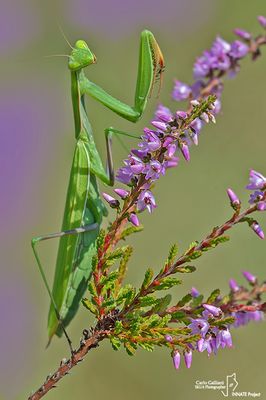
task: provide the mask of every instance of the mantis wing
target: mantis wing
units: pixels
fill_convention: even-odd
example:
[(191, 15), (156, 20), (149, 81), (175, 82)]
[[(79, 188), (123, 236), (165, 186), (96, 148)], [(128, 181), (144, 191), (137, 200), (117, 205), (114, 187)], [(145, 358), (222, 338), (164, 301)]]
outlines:
[[(90, 182), (90, 161), (88, 152), (85, 144), (82, 140), (78, 140), (76, 146), (71, 171), (63, 220), (62, 231), (78, 228), (82, 226), (85, 213), (86, 205)], [(72, 273), (77, 246), (79, 239), (78, 235), (67, 235), (60, 238), (52, 293), (60, 314), (69, 285), (69, 280)], [(52, 304), (51, 303), (48, 319), (48, 331), (50, 339), (57, 331), (59, 326), (59, 322)]]

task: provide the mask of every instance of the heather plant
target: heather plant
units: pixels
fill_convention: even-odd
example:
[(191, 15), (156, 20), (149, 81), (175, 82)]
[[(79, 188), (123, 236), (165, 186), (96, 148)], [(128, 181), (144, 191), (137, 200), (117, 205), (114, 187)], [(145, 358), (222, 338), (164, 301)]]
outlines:
[[(172, 96), (176, 102), (187, 101), (186, 109), (174, 111), (159, 103), (150, 127), (144, 127), (138, 147), (131, 150), (122, 167), (117, 171), (116, 180), (119, 184), (112, 193), (102, 193), (107, 206), (115, 210), (114, 220), (105, 229), (101, 229), (97, 238), (95, 252), (92, 258), (92, 273), (82, 304), (95, 319), (93, 327), (85, 327), (78, 349), (72, 351), (70, 358), (61, 360), (59, 366), (29, 399), (34, 400), (40, 399), (79, 363), (91, 349), (96, 348), (102, 340), (108, 340), (115, 351), (123, 348), (132, 357), (139, 348), (150, 351), (163, 346), (170, 354), (175, 369), (193, 367), (193, 353), (207, 352), (209, 356), (233, 345), (233, 330), (252, 321), (263, 321), (266, 305), (262, 297), (266, 290), (266, 283), (261, 281), (249, 271), (242, 272), (246, 280), (246, 286), (240, 286), (234, 278), (229, 279), (229, 292), (223, 295), (217, 287), (205, 297), (194, 287), (180, 299), (177, 290), (169, 292), (173, 287), (182, 285), (187, 275), (195, 272), (198, 258), (229, 240), (228, 231), (240, 223), (245, 223), (260, 239), (264, 239), (264, 233), (257, 219), (262, 211), (266, 211), (266, 177), (251, 168), (246, 188), (251, 192), (248, 203), (245, 207), (234, 191), (228, 187), (227, 194), (232, 211), (227, 221), (215, 227), (201, 240), (192, 242), (181, 254), (176, 243), (171, 246), (165, 261), (158, 272), (150, 268), (146, 269), (140, 288), (124, 282), (133, 248), (126, 242), (129, 236), (142, 230), (141, 215), (146, 209), (151, 214), (159, 211), (159, 203), (152, 193), (155, 184), (169, 169), (178, 166), (180, 160), (190, 161), (190, 147), (197, 144), (206, 124), (215, 123), (221, 108), (221, 101), (225, 78), (234, 78), (240, 69), (241, 60), (249, 55), (255, 61), (260, 54), (262, 45), (266, 44), (266, 34), (262, 33), (255, 37), (241, 29), (234, 29), (237, 39), (231, 43), (217, 36), (210, 49), (197, 58), (193, 67), (194, 81), (191, 85), (175, 80)], [(266, 30), (266, 17), (260, 16), (257, 22)]]

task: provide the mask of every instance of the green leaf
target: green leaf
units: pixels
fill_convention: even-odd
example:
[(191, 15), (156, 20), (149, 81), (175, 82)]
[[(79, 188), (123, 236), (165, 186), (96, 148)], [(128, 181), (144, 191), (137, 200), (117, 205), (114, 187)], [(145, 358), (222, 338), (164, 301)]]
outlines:
[(212, 325), (217, 326), (225, 326), (231, 324), (235, 322), (235, 318), (231, 316), (230, 317), (226, 317), (222, 319), (218, 320), (212, 321)]
[(154, 273), (152, 269), (150, 268), (148, 268), (145, 273), (144, 279), (142, 284), (141, 289), (146, 289), (148, 287), (152, 280)]
[(118, 293), (116, 301), (117, 301), (117, 304), (121, 304), (122, 302), (126, 300), (126, 301), (130, 302), (130, 300), (134, 297), (135, 293), (135, 289), (132, 285), (128, 284), (120, 289)]
[(139, 304), (141, 307), (145, 307), (152, 306), (156, 304), (157, 304), (158, 300), (154, 297), (150, 296), (146, 296), (144, 297), (140, 297), (139, 300)]
[(138, 343), (139, 347), (143, 348), (144, 350), (152, 352), (154, 349), (154, 345), (151, 343), (144, 342), (140, 342)]
[(230, 238), (229, 236), (220, 236), (212, 240), (212, 244), (215, 244), (217, 246), (218, 244), (227, 242), (231, 239)]
[(98, 314), (98, 311), (96, 307), (86, 298), (84, 298), (83, 300), (82, 298), (82, 303), (84, 307), (90, 311), (92, 313), (96, 315)]
[(167, 278), (163, 278), (158, 285), (153, 287), (153, 289), (154, 291), (163, 290), (169, 289), (176, 285), (178, 285), (182, 283), (182, 281), (176, 278), (172, 277), (165, 277)]
[(183, 311), (176, 311), (172, 313), (171, 314), (171, 318), (175, 320), (184, 320), (182, 319), (187, 317), (185, 312)]
[(202, 256), (202, 251), (195, 251), (189, 256), (189, 260), (193, 260), (198, 258)]
[(114, 336), (110, 336), (110, 341), (113, 348), (113, 349), (117, 351), (120, 348), (121, 344), (120, 340), (116, 337)]
[(134, 233), (137, 233), (143, 230), (143, 226), (137, 226), (139, 227), (131, 226), (130, 226), (123, 230), (123, 232), (121, 234), (121, 239), (125, 239), (128, 236)]
[(178, 307), (182, 307), (188, 303), (192, 300), (192, 295), (189, 293), (185, 295), (177, 304)]
[(177, 267), (176, 272), (181, 273), (191, 273), (195, 271), (196, 269), (196, 267), (192, 266), (185, 266), (183, 267)]
[(98, 264), (98, 257), (96, 253), (94, 256), (93, 254), (92, 261), (92, 272), (93, 272), (95, 271)]
[(160, 315), (154, 314), (149, 317), (145, 318), (144, 326), (147, 327), (144, 329), (156, 327), (160, 324), (161, 320), (162, 319), (158, 316)]
[(115, 335), (116, 335), (120, 334), (123, 330), (123, 326), (122, 322), (118, 320), (118, 321), (115, 322), (115, 326), (114, 331)]
[(113, 271), (106, 276), (102, 276), (100, 280), (100, 284), (104, 287), (105, 287), (109, 288), (111, 284), (115, 283), (114, 282), (118, 277), (119, 276), (118, 271)]
[(97, 296), (97, 292), (95, 284), (93, 280), (90, 280), (88, 284), (88, 289), (91, 295), (93, 296)]
[(119, 281), (120, 285), (123, 280), (126, 272), (127, 266), (127, 264), (131, 256), (133, 251), (133, 247), (131, 246), (126, 246), (125, 245), (124, 250), (125, 248), (124, 253), (120, 262), (118, 270), (119, 274)]
[(127, 341), (125, 343), (124, 341), (124, 346), (128, 354), (128, 355), (132, 356), (134, 355), (136, 351), (136, 347), (137, 347), (136, 345)]
[(107, 308), (109, 310), (115, 308), (117, 304), (114, 298), (111, 297), (107, 299), (102, 303), (102, 307)]
[(170, 266), (174, 261), (178, 253), (178, 248), (177, 244), (173, 244), (170, 249), (167, 261), (167, 262)]
[(192, 302), (191, 303), (191, 307), (194, 308), (195, 308), (201, 304), (202, 304), (204, 296), (203, 295), (199, 295), (199, 296), (193, 298)]
[(213, 304), (218, 296), (220, 295), (220, 289), (216, 289), (212, 291), (212, 292), (206, 301), (206, 303)]
[(151, 311), (154, 313), (158, 313), (159, 314), (164, 312), (167, 308), (171, 301), (172, 297), (170, 294), (167, 294), (167, 295), (161, 298), (157, 299), (157, 304), (153, 307)]
[(105, 230), (103, 229), (101, 229), (97, 238), (96, 245), (98, 250), (103, 246), (106, 234)]

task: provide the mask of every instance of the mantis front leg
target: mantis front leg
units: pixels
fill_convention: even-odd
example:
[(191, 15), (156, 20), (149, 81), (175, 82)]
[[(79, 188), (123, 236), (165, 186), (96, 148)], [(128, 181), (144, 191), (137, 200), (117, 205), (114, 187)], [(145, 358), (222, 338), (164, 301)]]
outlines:
[(132, 122), (137, 122), (141, 117), (145, 109), (147, 101), (153, 87), (155, 81), (159, 78), (161, 83), (162, 73), (165, 67), (163, 56), (159, 46), (156, 41), (152, 33), (148, 30), (144, 30), (141, 35), (138, 70), (138, 74), (136, 86), (134, 106), (130, 106), (113, 97), (103, 89), (86, 78), (83, 72), (80, 73), (79, 78), (80, 91), (81, 95), (87, 94), (89, 95), (122, 117)]

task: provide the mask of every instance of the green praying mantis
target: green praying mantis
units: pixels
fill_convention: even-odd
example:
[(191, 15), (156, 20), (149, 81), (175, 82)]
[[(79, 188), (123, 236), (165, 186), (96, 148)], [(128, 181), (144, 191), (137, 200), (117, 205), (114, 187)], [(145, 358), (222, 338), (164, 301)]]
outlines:
[[(70, 339), (65, 328), (74, 317), (87, 286), (91, 273), (92, 258), (96, 250), (96, 241), (103, 218), (108, 214), (99, 194), (97, 179), (110, 186), (114, 185), (114, 172), (111, 148), (112, 134), (119, 135), (135, 136), (110, 127), (105, 130), (105, 135), (107, 151), (107, 168), (105, 169), (95, 144), (91, 126), (85, 108), (85, 94), (90, 96), (126, 120), (136, 122), (140, 119), (144, 111), (155, 81), (160, 78), (160, 82), (165, 65), (162, 53), (152, 33), (145, 29), (141, 34), (137, 80), (136, 85), (134, 107), (130, 106), (113, 97), (86, 77), (83, 70), (86, 67), (96, 63), (96, 58), (84, 40), (78, 40), (72, 49), (68, 64), (71, 75), (71, 90), (74, 118), (76, 142), (69, 183), (61, 232), (36, 237), (32, 239), (32, 248), (42, 277), (51, 301), (48, 318), (48, 327), (49, 343), (54, 335), (60, 336), (64, 333), (72, 350)], [(37, 243), (52, 238), (60, 238), (53, 287), (51, 291), (36, 248)]]

